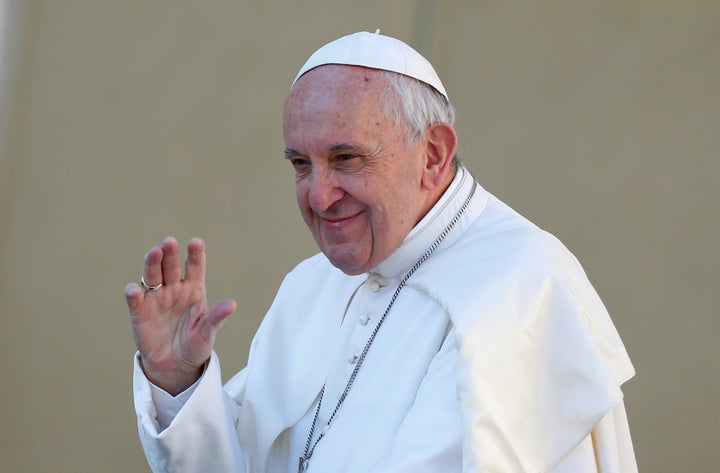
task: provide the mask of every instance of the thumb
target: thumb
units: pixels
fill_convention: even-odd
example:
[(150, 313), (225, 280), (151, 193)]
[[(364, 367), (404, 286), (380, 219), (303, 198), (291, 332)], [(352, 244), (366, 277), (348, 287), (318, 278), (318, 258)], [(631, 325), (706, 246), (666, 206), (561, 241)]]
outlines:
[(237, 308), (237, 304), (235, 300), (231, 299), (226, 299), (218, 302), (211, 308), (208, 323), (217, 330), (221, 327), (223, 323)]

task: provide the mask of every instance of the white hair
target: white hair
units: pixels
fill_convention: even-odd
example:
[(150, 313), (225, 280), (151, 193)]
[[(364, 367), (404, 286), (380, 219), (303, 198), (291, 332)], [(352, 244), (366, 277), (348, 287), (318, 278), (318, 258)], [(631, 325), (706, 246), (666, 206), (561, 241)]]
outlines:
[(427, 127), (435, 123), (447, 123), (453, 126), (455, 119), (455, 113), (453, 105), (441, 94), (427, 84), (416, 79), (400, 74), (388, 71), (381, 71), (389, 86), (382, 95), (381, 100), (385, 108), (386, 115), (398, 125), (406, 127), (409, 141), (423, 134)]
[[(455, 111), (451, 102), (431, 86), (411, 77), (389, 71), (380, 71), (387, 81), (389, 87), (385, 88), (381, 96), (381, 102), (385, 109), (386, 116), (397, 126), (405, 129), (405, 137), (407, 141), (411, 142), (423, 136), (428, 126), (437, 123), (445, 123), (453, 125), (455, 120)], [(455, 163), (459, 164), (458, 156), (453, 156)]]

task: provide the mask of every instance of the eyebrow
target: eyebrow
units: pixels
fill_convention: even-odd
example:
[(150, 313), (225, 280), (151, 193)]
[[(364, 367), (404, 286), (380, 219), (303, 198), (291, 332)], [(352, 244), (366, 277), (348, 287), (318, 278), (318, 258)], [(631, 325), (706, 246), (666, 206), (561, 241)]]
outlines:
[(285, 159), (289, 159), (288, 160), (301, 155), (302, 154), (298, 151), (291, 148), (286, 148), (284, 152)]
[(344, 152), (349, 151), (360, 154), (364, 154), (365, 150), (361, 146), (348, 143), (342, 143), (340, 144), (334, 145), (329, 148), (328, 151), (333, 153), (340, 152)]
[[(351, 152), (359, 154), (365, 154), (368, 152), (362, 146), (349, 143), (341, 143), (329, 147), (327, 150), (329, 153), (346, 152)], [(299, 151), (292, 148), (286, 148), (284, 152), (285, 159), (291, 159), (298, 156), (304, 156), (304, 154)]]

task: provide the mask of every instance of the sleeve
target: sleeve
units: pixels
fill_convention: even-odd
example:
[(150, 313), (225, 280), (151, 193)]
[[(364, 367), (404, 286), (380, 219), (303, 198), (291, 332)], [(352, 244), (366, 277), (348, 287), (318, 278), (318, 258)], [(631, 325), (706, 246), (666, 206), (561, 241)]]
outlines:
[(133, 384), (135, 408), (137, 416), (139, 436), (149, 464), (153, 472), (219, 471), (226, 472), (246, 472), (243, 456), (236, 432), (236, 426), (241, 413), (241, 406), (222, 388), (219, 360), (214, 352), (205, 372), (184, 404), (173, 418), (168, 418), (170, 424), (163, 430), (158, 420), (158, 410), (153, 398), (151, 385), (136, 360), (135, 364)]
[[(176, 396), (174, 396), (150, 382), (149, 383), (151, 394), (156, 410), (156, 417), (159, 426), (158, 430), (161, 431), (166, 429), (191, 396), (202, 379), (202, 375), (195, 383)], [(135, 357), (136, 365), (138, 362), (138, 356)]]

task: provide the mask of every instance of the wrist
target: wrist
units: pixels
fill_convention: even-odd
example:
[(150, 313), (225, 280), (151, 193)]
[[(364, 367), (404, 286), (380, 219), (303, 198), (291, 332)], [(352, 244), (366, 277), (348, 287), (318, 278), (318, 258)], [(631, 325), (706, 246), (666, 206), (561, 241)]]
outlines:
[(178, 395), (194, 384), (202, 375), (208, 362), (206, 362), (199, 366), (188, 366), (158, 367), (143, 359), (142, 355), (138, 353), (138, 362), (146, 377), (152, 384), (174, 396)]

